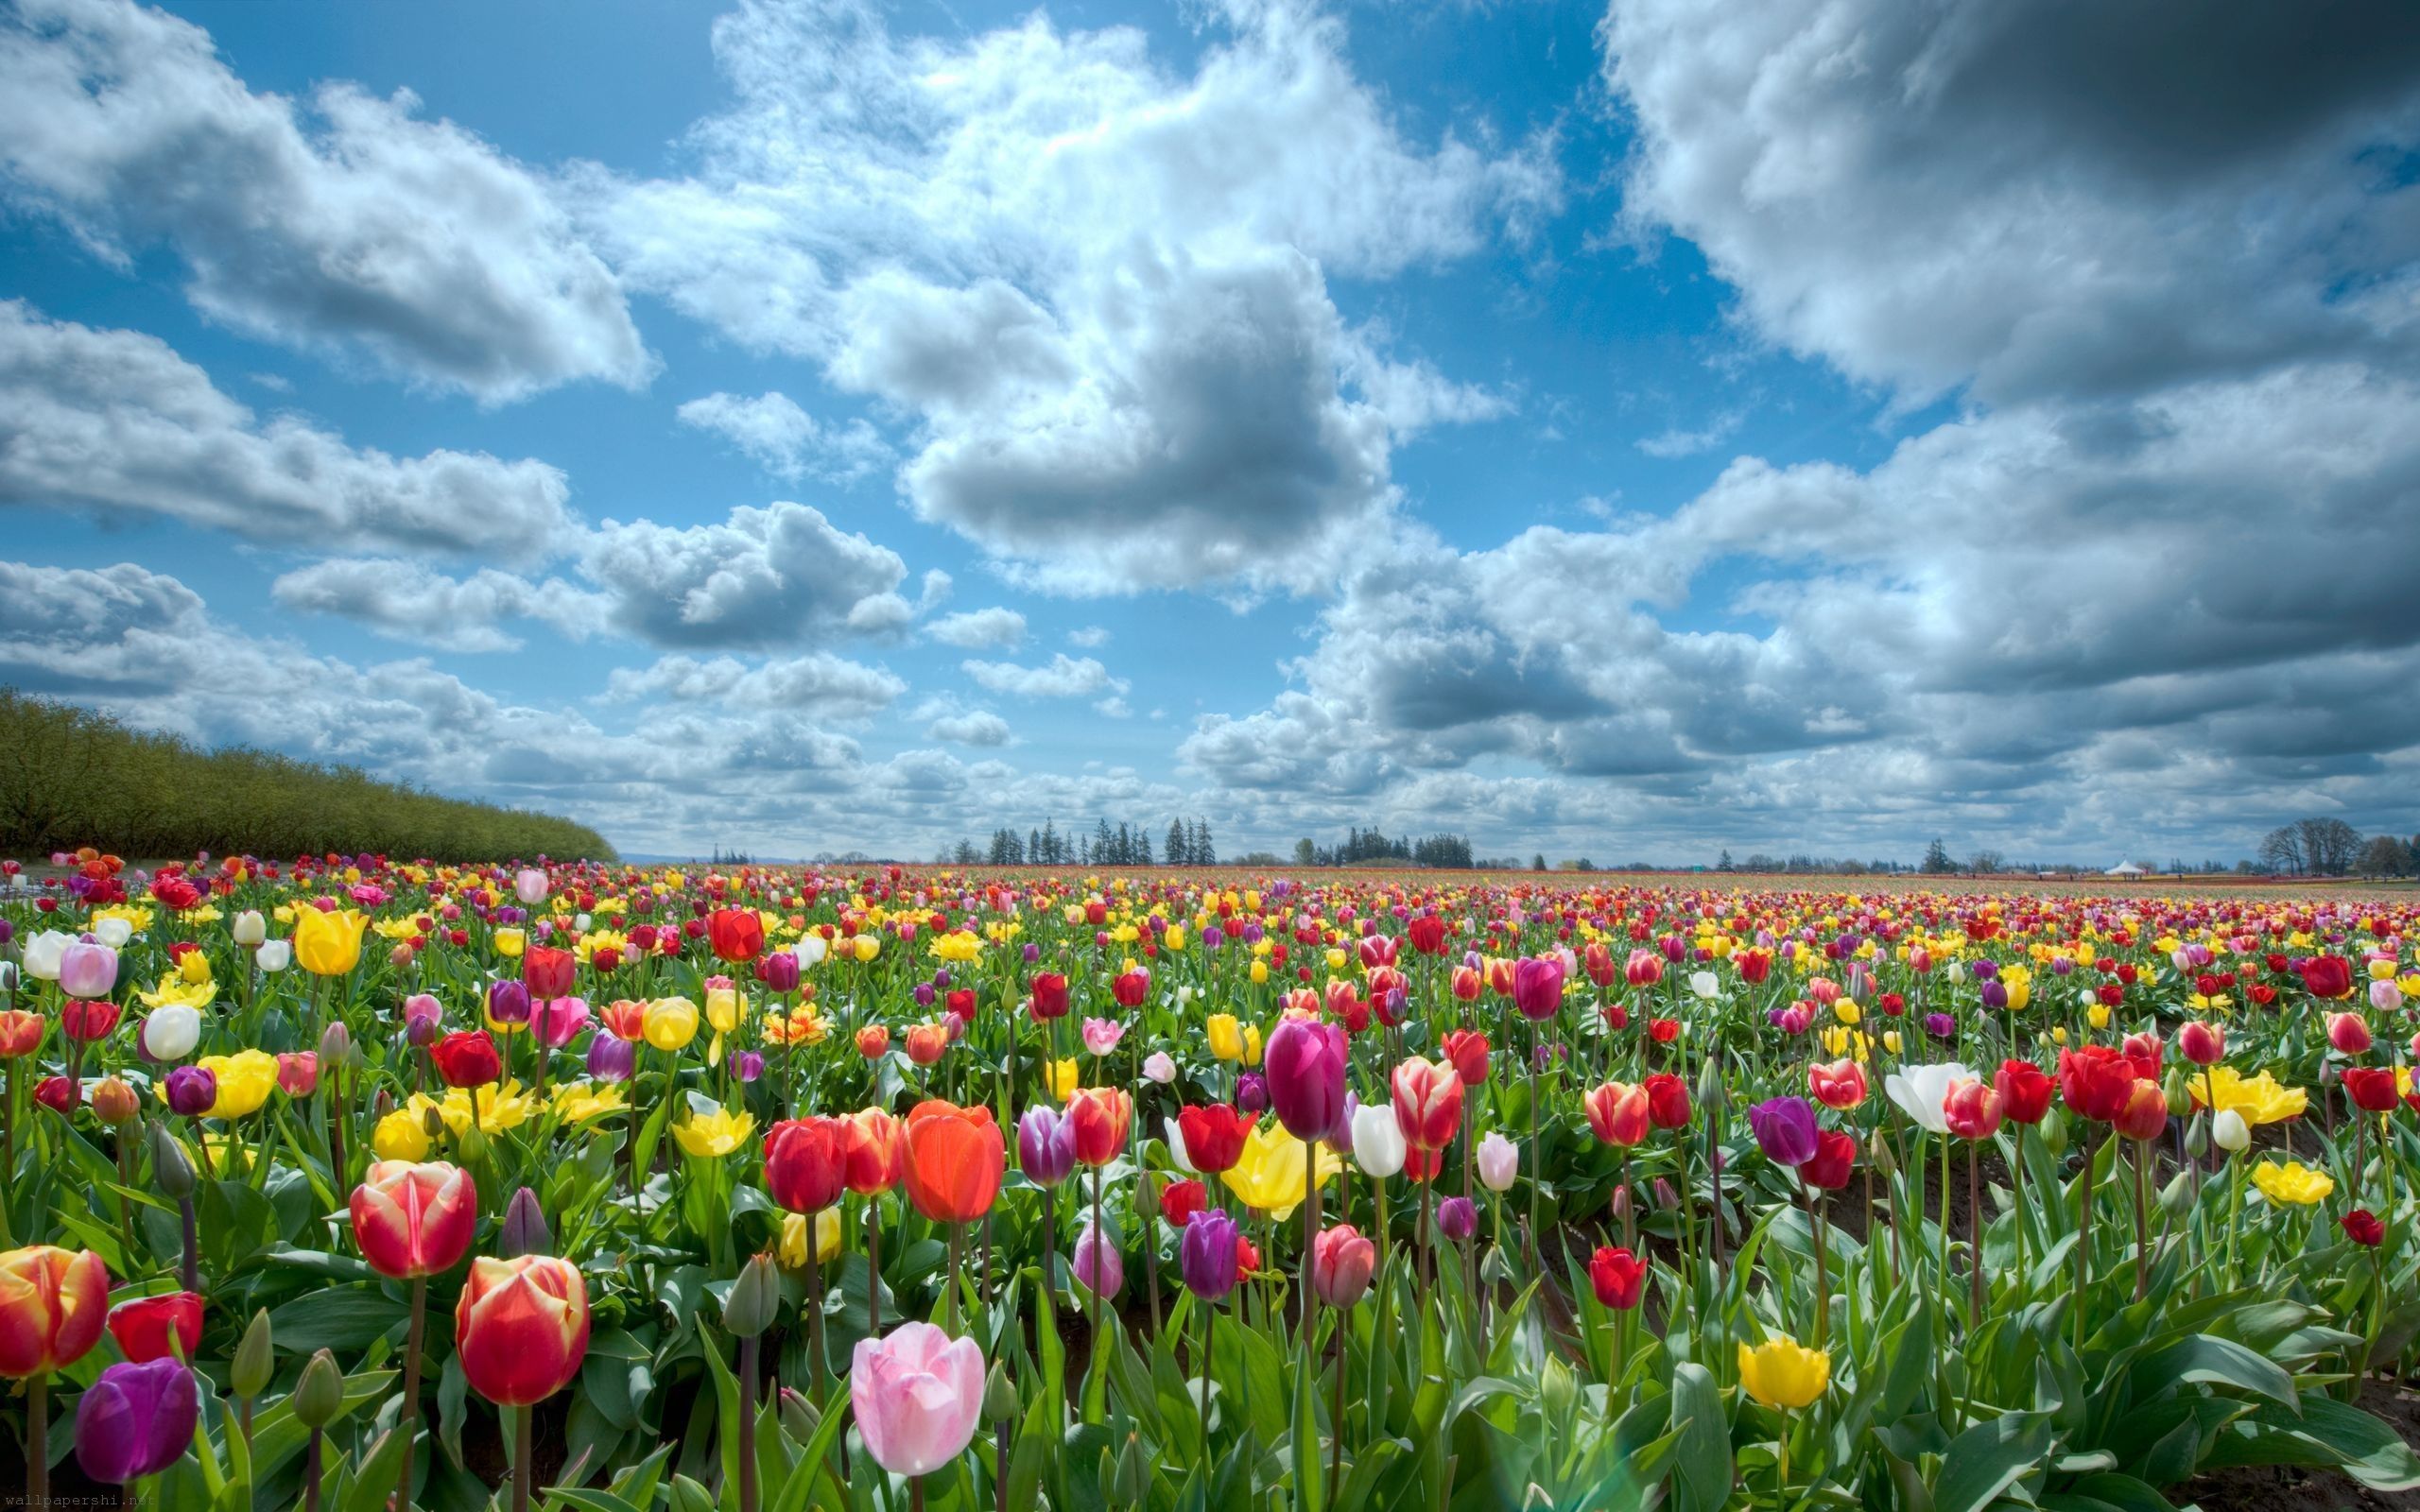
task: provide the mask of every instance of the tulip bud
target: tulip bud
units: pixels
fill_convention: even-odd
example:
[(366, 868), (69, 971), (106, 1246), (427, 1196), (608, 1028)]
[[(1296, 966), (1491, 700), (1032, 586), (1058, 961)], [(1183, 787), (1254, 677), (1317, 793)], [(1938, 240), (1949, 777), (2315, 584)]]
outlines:
[(140, 1102), (131, 1088), (120, 1078), (112, 1075), (101, 1080), (93, 1090), (91, 1101), (95, 1112), (105, 1124), (119, 1125), (131, 1121), (141, 1113)]
[(1005, 1361), (994, 1363), (987, 1376), (984, 1399), (984, 1416), (994, 1421), (1014, 1421), (1022, 1415), (1020, 1398), (1007, 1370)]
[(517, 1189), (508, 1204), (497, 1241), (497, 1251), (500, 1258), (510, 1259), (521, 1255), (553, 1253), (553, 1238), (539, 1199), (530, 1188), (524, 1186)]
[(700, 1483), (684, 1474), (675, 1473), (670, 1482), (672, 1512), (717, 1512), (717, 1503), (713, 1495)]
[(343, 1409), (344, 1381), (332, 1351), (323, 1348), (314, 1354), (304, 1367), (292, 1396), (290, 1404), (295, 1418), (306, 1427), (323, 1428), (339, 1415)]
[(722, 1310), (723, 1329), (737, 1339), (759, 1335), (775, 1321), (781, 1299), (780, 1281), (770, 1256), (759, 1253), (745, 1264), (727, 1296)]
[(2186, 1075), (2182, 1068), (2171, 1066), (2165, 1078), (2163, 1088), (2170, 1116), (2182, 1117), (2191, 1109), (2191, 1100)]
[(1493, 1284), (1504, 1284), (1513, 1280), (1513, 1270), (1500, 1246), (1491, 1246), (1482, 1259), (1480, 1266), (1481, 1279)]
[(1887, 1179), (1896, 1173), (1895, 1157), (1889, 1143), (1878, 1126), (1870, 1137), (1868, 1143), (1868, 1160), (1876, 1173)]
[(2046, 1147), (2054, 1157), (2064, 1155), (2068, 1142), (2067, 1121), (2062, 1109), (2054, 1106), (2045, 1115), (2037, 1128)]
[(778, 1411), (784, 1431), (797, 1443), (804, 1444), (810, 1442), (821, 1420), (820, 1415), (806, 1397), (794, 1388), (784, 1386), (779, 1393)]
[(2204, 1113), (2194, 1116), (2187, 1129), (2185, 1151), (2192, 1159), (2199, 1160), (2205, 1156), (2209, 1147), (2208, 1115)]
[(268, 1309), (257, 1309), (244, 1333), (233, 1357), (230, 1378), (231, 1390), (240, 1400), (256, 1400), (269, 1385), (275, 1370), (272, 1328)]
[(2181, 1170), (2159, 1193), (2158, 1203), (2163, 1211), (2170, 1220), (2182, 1222), (2189, 1215), (2194, 1204), (2190, 1184), (2192, 1173)]
[(1152, 1461), (1141, 1447), (1139, 1435), (1130, 1432), (1116, 1458), (1107, 1504), (1135, 1506), (1144, 1505), (1152, 1477)]
[(234, 943), (245, 948), (258, 947), (268, 937), (265, 917), (257, 910), (246, 910), (237, 914), (231, 927), (231, 936)]
[(1578, 1376), (1556, 1356), (1549, 1354), (1546, 1359), (1541, 1375), (1541, 1400), (1550, 1421), (1570, 1422), (1577, 1418), (1580, 1383)]
[(348, 1059), (353, 1048), (353, 1040), (348, 1026), (339, 1019), (331, 1022), (320, 1038), (318, 1052), (322, 1068), (332, 1070), (340, 1067)]
[(2213, 1142), (2230, 1154), (2238, 1153), (2248, 1147), (2251, 1140), (2250, 1127), (2238, 1112), (2231, 1108), (2220, 1111), (2212, 1122), (2211, 1136)]
[(196, 1187), (196, 1174), (182, 1148), (159, 1122), (150, 1124), (149, 1140), (154, 1184), (171, 1199), (182, 1200), (191, 1196)]

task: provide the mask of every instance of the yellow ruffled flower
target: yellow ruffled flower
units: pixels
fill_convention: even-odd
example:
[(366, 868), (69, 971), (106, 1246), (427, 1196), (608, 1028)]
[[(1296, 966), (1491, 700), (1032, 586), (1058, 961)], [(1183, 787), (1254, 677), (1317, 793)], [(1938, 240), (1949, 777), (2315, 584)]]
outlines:
[(574, 945), (575, 955), (581, 964), (590, 964), (598, 951), (609, 949), (617, 953), (622, 959), (627, 961), (632, 954), (627, 936), (611, 930), (593, 929), (579, 936)]
[(2266, 1070), (2249, 1078), (2231, 1066), (2215, 1065), (2187, 1080), (2187, 1088), (2195, 1105), (2238, 1113), (2249, 1125), (2269, 1125), (2302, 1115), (2308, 1108), (2308, 1095), (2307, 1090), (2286, 1087)]
[(360, 959), (363, 937), (369, 919), (356, 908), (323, 912), (316, 908), (303, 908), (296, 914), (292, 942), (296, 963), (314, 975), (337, 976), (350, 972)]
[(94, 909), (89, 916), (88, 927), (95, 926), (104, 919), (121, 919), (127, 923), (131, 934), (140, 935), (146, 933), (153, 923), (154, 912), (150, 907), (135, 904), (113, 904)]
[(821, 1044), (829, 1037), (829, 1022), (811, 1006), (802, 1005), (793, 1014), (773, 1013), (767, 1015), (763, 1026), (765, 1039), (768, 1044)]
[(1796, 1410), (1809, 1405), (1824, 1392), (1829, 1381), (1829, 1353), (1805, 1347), (1787, 1337), (1775, 1336), (1753, 1349), (1743, 1343), (1737, 1347), (1741, 1385), (1754, 1400), (1766, 1407)]
[[(209, 1005), (215, 996), (215, 987), (207, 975), (197, 986), (174, 974), (163, 976), (155, 988), (147, 990), (138, 989), (136, 996), (147, 1007), (154, 1009), (171, 1005), (181, 1005), (199, 1009)], [(200, 958), (200, 952), (188, 953), (187, 959)]]
[(1862, 1061), (1870, 1058), (1871, 1041), (1862, 1032), (1835, 1025), (1823, 1029), (1820, 1037), (1825, 1054), (1835, 1058), (1845, 1057)]
[(232, 1056), (211, 1056), (200, 1057), (197, 1064), (213, 1073), (216, 1079), (216, 1097), (208, 1115), (224, 1119), (243, 1118), (260, 1110), (277, 1088), (277, 1057), (258, 1049), (248, 1049)]
[[(810, 1220), (807, 1215), (795, 1212), (785, 1214), (778, 1243), (777, 1257), (779, 1263), (789, 1269), (803, 1269), (807, 1262), (807, 1236)], [(819, 1210), (812, 1219), (816, 1244), (816, 1259), (821, 1263), (828, 1263), (837, 1257), (840, 1249), (841, 1225), (838, 1208), (835, 1205)]]
[(576, 1124), (603, 1115), (624, 1110), (628, 1106), (625, 1089), (617, 1084), (596, 1085), (585, 1080), (555, 1084), (550, 1094), (554, 1111), (563, 1122)]
[(685, 1153), (696, 1158), (718, 1158), (732, 1153), (746, 1144), (756, 1125), (752, 1115), (717, 1107), (710, 1113), (693, 1113), (689, 1119), (673, 1126), (674, 1137)]
[(2252, 1177), (2255, 1185), (2272, 1204), (2304, 1206), (2316, 1204), (2328, 1196), (2336, 1187), (2332, 1177), (2325, 1173), (2290, 1160), (2282, 1164), (2265, 1159), (2253, 1168)]
[[(1236, 1164), (1221, 1177), (1228, 1190), (1248, 1207), (1270, 1215), (1274, 1221), (1283, 1222), (1305, 1197), (1305, 1156), (1304, 1143), (1272, 1118), (1256, 1126), (1246, 1140)], [(1340, 1159), (1322, 1140), (1316, 1152), (1317, 1181), (1322, 1187), (1343, 1167)]]
[(203, 951), (197, 949), (186, 953), (178, 963), (177, 977), (188, 986), (208, 987), (214, 980), (210, 958)]
[(418, 1112), (435, 1107), (449, 1131), (458, 1139), (471, 1130), (473, 1120), (473, 1093), (475, 1090), (477, 1126), (482, 1132), (493, 1133), (520, 1126), (537, 1112), (536, 1100), (517, 1079), (477, 1089), (449, 1089), (441, 1104), (416, 1093), (407, 1107)]
[(425, 1159), (432, 1146), (421, 1112), (412, 1108), (398, 1108), (383, 1116), (373, 1127), (372, 1142), (373, 1150), (381, 1160), (398, 1160), (416, 1163)]

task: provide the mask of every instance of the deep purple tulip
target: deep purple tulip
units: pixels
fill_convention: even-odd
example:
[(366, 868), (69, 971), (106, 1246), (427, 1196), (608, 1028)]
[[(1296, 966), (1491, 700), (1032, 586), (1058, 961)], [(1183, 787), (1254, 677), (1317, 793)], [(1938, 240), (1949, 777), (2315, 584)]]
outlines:
[(2000, 1010), (2008, 1007), (2008, 993), (2005, 984), (1996, 979), (1982, 981), (1979, 990), (1979, 1002), (1986, 1010)]
[(1440, 1232), (1448, 1241), (1459, 1244), (1470, 1238), (1475, 1231), (1477, 1220), (1475, 1205), (1471, 1199), (1458, 1195), (1445, 1199), (1438, 1208), (1437, 1218)]
[(169, 1356), (139, 1364), (120, 1363), (108, 1366), (78, 1400), (75, 1428), (75, 1447), (78, 1462), (88, 1478), (120, 1486), (171, 1467), (194, 1441), (199, 1415), (199, 1393), (191, 1368)]
[(1237, 1283), (1237, 1226), (1225, 1210), (1212, 1207), (1195, 1214), (1184, 1227), (1180, 1245), (1180, 1262), (1184, 1283), (1197, 1297), (1214, 1303), (1228, 1295)]
[(1305, 1142), (1322, 1139), (1337, 1128), (1345, 1112), (1347, 1043), (1342, 1027), (1333, 1023), (1288, 1019), (1279, 1024), (1266, 1041), (1263, 1063), (1271, 1106), (1288, 1131)]
[(1792, 1095), (1774, 1098), (1751, 1108), (1749, 1115), (1752, 1130), (1766, 1157), (1776, 1164), (1794, 1168), (1813, 1159), (1818, 1150), (1817, 1126), (1812, 1108), (1803, 1097)]
[(763, 963), (763, 979), (768, 990), (776, 993), (789, 993), (798, 989), (801, 978), (800, 961), (794, 952), (781, 951), (767, 956)]
[(1513, 975), (1513, 995), (1515, 1005), (1524, 1016), (1533, 1021), (1543, 1021), (1554, 1018), (1560, 1010), (1565, 975), (1564, 964), (1559, 956), (1526, 957), (1515, 965)]
[(171, 1111), (181, 1116), (193, 1117), (206, 1114), (216, 1101), (216, 1075), (210, 1070), (198, 1066), (180, 1066), (170, 1071), (165, 1080), (167, 1104)]
[(1954, 1019), (1946, 1013), (1936, 1012), (1927, 1015), (1924, 1021), (1924, 1025), (1928, 1034), (1936, 1039), (1945, 1040), (1953, 1039), (1956, 1033), (1956, 1024)]
[(1073, 1124), (1054, 1109), (1038, 1104), (1026, 1111), (1017, 1126), (1019, 1169), (1030, 1179), (1046, 1187), (1055, 1187), (1068, 1177), (1077, 1160)]
[(733, 1079), (745, 1084), (752, 1084), (762, 1077), (766, 1066), (763, 1054), (753, 1051), (733, 1051), (727, 1057), (728, 1071)]
[(1256, 1071), (1239, 1074), (1234, 1102), (1238, 1111), (1255, 1119), (1270, 1108), (1270, 1101), (1265, 1076)]
[(528, 990), (519, 979), (506, 979), (493, 983), (489, 988), (487, 1009), (489, 1016), (500, 1024), (527, 1023), (531, 1012)]
[(593, 1079), (609, 1083), (628, 1081), (633, 1074), (635, 1062), (635, 1045), (609, 1034), (599, 1033), (592, 1039), (586, 1056), (586, 1070)]

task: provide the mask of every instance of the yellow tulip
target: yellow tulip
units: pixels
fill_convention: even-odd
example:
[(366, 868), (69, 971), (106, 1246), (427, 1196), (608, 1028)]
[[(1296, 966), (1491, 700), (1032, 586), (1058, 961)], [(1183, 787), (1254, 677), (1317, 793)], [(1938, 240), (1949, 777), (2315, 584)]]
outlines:
[(1209, 1016), (1205, 1024), (1207, 1043), (1212, 1056), (1219, 1060), (1231, 1062), (1241, 1059), (1243, 1055), (1243, 1041), (1238, 1020), (1233, 1014), (1218, 1013)]
[(563, 1122), (577, 1124), (589, 1119), (622, 1110), (628, 1106), (625, 1091), (621, 1086), (610, 1083), (600, 1087), (583, 1080), (554, 1085), (551, 1095), (554, 1110)]
[(2327, 1174), (2290, 1160), (2281, 1164), (2266, 1159), (2253, 1168), (2252, 1180), (2271, 1204), (2307, 1206), (2321, 1202), (2334, 1191), (2335, 1182)]
[(1901, 1053), (1902, 1045), (1902, 1037), (1897, 1029), (1888, 1029), (1883, 1032), (1882, 1040), (1887, 1051), (1894, 1056)]
[(2106, 1029), (2111, 1022), (2111, 1009), (2105, 1005), (2096, 1002), (2086, 1008), (2087, 1024), (2096, 1031)]
[[(1305, 1155), (1304, 1143), (1274, 1120), (1267, 1120), (1248, 1135), (1237, 1161), (1222, 1177), (1228, 1190), (1250, 1208), (1269, 1214), (1274, 1221), (1283, 1222), (1305, 1197)], [(1340, 1160), (1323, 1140), (1317, 1148), (1317, 1181), (1322, 1187), (1343, 1167)]]
[(2022, 966), (2011, 965), (2001, 968), (1998, 978), (2006, 990), (2008, 1010), (2022, 1011), (2030, 1004), (2031, 973)]
[[(138, 989), (136, 996), (147, 1007), (155, 1009), (171, 1005), (188, 1006), (199, 1009), (207, 1005), (215, 997), (215, 988), (206, 972), (198, 985), (182, 979), (180, 975), (164, 976), (155, 988), (148, 990)], [(189, 953), (187, 959), (199, 958), (200, 952)]]
[[(789, 1213), (785, 1215), (779, 1240), (777, 1257), (783, 1266), (792, 1269), (802, 1269), (807, 1263), (806, 1238), (809, 1220), (806, 1214)], [(816, 1241), (816, 1260), (827, 1263), (838, 1256), (840, 1247), (841, 1225), (838, 1205), (820, 1209), (813, 1218)]]
[(1837, 1022), (1845, 1025), (1854, 1026), (1861, 1021), (1861, 1010), (1853, 1000), (1843, 997), (1833, 1005), (1832, 1013)]
[(683, 997), (667, 997), (650, 1002), (647, 1006), (642, 1022), (642, 1033), (648, 1045), (660, 1051), (677, 1052), (693, 1040), (700, 1027), (700, 1013), (697, 1005)]
[(518, 928), (502, 928), (493, 931), (491, 941), (497, 954), (507, 958), (518, 958), (524, 954), (526, 947), (526, 933)]
[(860, 934), (855, 937), (851, 947), (856, 959), (861, 963), (870, 963), (877, 957), (880, 950), (879, 937), (870, 934)]
[(1185, 945), (1185, 932), (1182, 926), (1170, 925), (1165, 931), (1163, 940), (1164, 948), (1171, 953), (1182, 952)]
[(1046, 1062), (1045, 1070), (1047, 1085), (1055, 1101), (1064, 1103), (1079, 1084), (1079, 1061), (1073, 1057)]
[(1743, 1343), (1737, 1347), (1741, 1385), (1754, 1400), (1767, 1407), (1794, 1410), (1806, 1407), (1821, 1396), (1829, 1383), (1829, 1355), (1824, 1351), (1806, 1348), (1787, 1337), (1774, 1336), (1754, 1349)]
[(316, 908), (302, 908), (297, 913), (292, 942), (296, 963), (314, 975), (337, 976), (350, 972), (360, 959), (363, 936), (368, 926), (368, 918), (356, 909), (324, 912)]
[(258, 1049), (248, 1049), (232, 1056), (203, 1056), (196, 1064), (212, 1072), (216, 1079), (216, 1098), (208, 1115), (229, 1119), (247, 1117), (262, 1108), (277, 1087), (277, 1057)]
[(718, 1107), (711, 1113), (694, 1114), (684, 1122), (674, 1125), (673, 1132), (682, 1148), (693, 1158), (718, 1158), (730, 1154), (745, 1145), (756, 1124), (752, 1114), (739, 1113)]
[(432, 1146), (420, 1112), (410, 1108), (397, 1108), (379, 1120), (372, 1131), (372, 1148), (381, 1160), (397, 1160), (414, 1163), (422, 1162)]
[(1251, 982), (1256, 985), (1266, 984), (1270, 977), (1269, 966), (1265, 960), (1256, 959), (1252, 962), (1249, 973)]
[(207, 987), (213, 983), (213, 974), (209, 957), (201, 951), (197, 949), (186, 953), (178, 963), (178, 975), (187, 986)]

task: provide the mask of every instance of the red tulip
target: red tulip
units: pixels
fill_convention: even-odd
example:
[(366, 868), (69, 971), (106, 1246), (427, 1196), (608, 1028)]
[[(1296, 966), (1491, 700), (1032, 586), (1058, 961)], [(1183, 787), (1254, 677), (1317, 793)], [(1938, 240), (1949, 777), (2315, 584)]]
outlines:
[(1824, 1190), (1840, 1190), (1845, 1187), (1854, 1168), (1857, 1147), (1855, 1137), (1841, 1130), (1818, 1130), (1816, 1154), (1796, 1168), (1803, 1181), (1809, 1187)]
[(522, 979), (531, 998), (539, 1000), (568, 996), (572, 991), (577, 962), (572, 951), (553, 947), (532, 946), (525, 951), (522, 963)]
[(1129, 1008), (1137, 1007), (1145, 1001), (1150, 986), (1150, 975), (1140, 971), (1129, 971), (1121, 973), (1112, 981), (1113, 999), (1120, 1005)]
[(2100, 1122), (2113, 1122), (2127, 1106), (2137, 1073), (2134, 1062), (2108, 1046), (2092, 1045), (2077, 1050), (2062, 1050), (2057, 1066), (2061, 1091), (2068, 1107), (2081, 1116)]
[(1162, 1216), (1173, 1228), (1184, 1228), (1194, 1215), (1205, 1210), (1207, 1203), (1206, 1192), (1202, 1182), (1191, 1178), (1169, 1182), (1159, 1194)]
[(845, 1188), (849, 1134), (842, 1120), (818, 1116), (776, 1122), (767, 1133), (764, 1143), (766, 1190), (776, 1205), (788, 1211), (812, 1214), (837, 1202)]
[(429, 1276), (449, 1270), (468, 1251), (477, 1221), (477, 1192), (470, 1174), (449, 1163), (391, 1160), (373, 1163), (349, 1201), (355, 1239), (370, 1265), (384, 1276), (399, 1279)]
[(905, 1127), (904, 1182), (911, 1201), (926, 1218), (939, 1222), (972, 1222), (992, 1209), (1006, 1164), (1005, 1142), (989, 1107), (963, 1108), (943, 1101), (930, 1100), (919, 1104), (908, 1116)]
[(2126, 1103), (2112, 1121), (2117, 1132), (2138, 1142), (2148, 1142), (2158, 1137), (2165, 1126), (2168, 1114), (2166, 1096), (2156, 1080), (2137, 1079), (2131, 1084)]
[(2369, 1067), (2346, 1067), (2341, 1074), (2347, 1093), (2357, 1108), (2368, 1112), (2390, 1112), (2399, 1101), (2394, 1070)]
[(1986, 1140), (1997, 1131), (2003, 1117), (2002, 1100), (1992, 1086), (1977, 1078), (1965, 1077), (1953, 1082), (1945, 1096), (1943, 1112), (1949, 1133), (1969, 1140)]
[(2368, 1247), (2377, 1247), (2384, 1242), (2386, 1227), (2375, 1213), (2365, 1209), (2354, 1209), (2343, 1215), (2340, 1222), (2345, 1234), (2356, 1243)]
[(1046, 972), (1034, 976), (1031, 985), (1032, 1016), (1038, 1021), (1055, 1020), (1065, 1016), (1069, 1009), (1069, 988), (1067, 976), (1055, 972)]
[(2294, 963), (2307, 989), (2316, 999), (2340, 999), (2351, 995), (2353, 978), (2350, 961), (2341, 956), (2324, 955), (2305, 959)]
[(1132, 1104), (1131, 1095), (1121, 1089), (1089, 1087), (1077, 1089), (1069, 1097), (1063, 1114), (1072, 1126), (1077, 1160), (1093, 1167), (1104, 1166), (1116, 1158), (1125, 1145), (1131, 1126)]
[(741, 963), (752, 961), (763, 951), (765, 941), (762, 917), (754, 910), (746, 908), (720, 908), (709, 914), (706, 923), (710, 947), (717, 957), (727, 962)]
[(192, 1292), (177, 1292), (135, 1298), (116, 1305), (107, 1315), (107, 1328), (127, 1360), (137, 1364), (173, 1356), (191, 1363), (201, 1341), (204, 1318), (203, 1297)]
[(1679, 1075), (1671, 1073), (1650, 1074), (1643, 1084), (1648, 1099), (1651, 1123), (1658, 1129), (1670, 1130), (1685, 1127), (1691, 1120), (1691, 1099), (1686, 1084)]
[(1644, 1138), (1650, 1127), (1650, 1108), (1644, 1088), (1609, 1081), (1584, 1093), (1583, 1104), (1589, 1126), (1601, 1143), (1626, 1148), (1634, 1145)]
[(2225, 1057), (2224, 1031), (2220, 1027), (2204, 1022), (2196, 1021), (2186, 1023), (2178, 1033), (2177, 1043), (2180, 1052), (2187, 1061), (2199, 1066), (2211, 1066)]
[(1216, 1104), (1205, 1107), (1184, 1107), (1179, 1110), (1178, 1123), (1188, 1161), (1195, 1170), (1207, 1174), (1223, 1173), (1236, 1165), (1254, 1122), (1239, 1113), (1231, 1104)]
[(98, 1341), (106, 1317), (109, 1277), (106, 1264), (96, 1253), (41, 1245), (0, 1252), (0, 1378), (21, 1380), (57, 1370), (79, 1360)]
[(529, 1406), (563, 1388), (577, 1376), (588, 1348), (591, 1317), (584, 1277), (570, 1262), (551, 1256), (525, 1255), (505, 1260), (483, 1257), (473, 1262), (457, 1310), (456, 1350), (470, 1386), (489, 1401), (501, 1405)]
[(1433, 916), (1423, 916), (1411, 919), (1407, 928), (1408, 936), (1414, 950), (1421, 954), (1435, 955), (1443, 953), (1445, 936), (1445, 926), (1443, 919)]
[(846, 1186), (859, 1196), (873, 1196), (889, 1191), (900, 1181), (905, 1159), (905, 1140), (902, 1123), (883, 1108), (869, 1108), (842, 1116)]
[(2002, 1100), (2004, 1119), (2022, 1125), (2038, 1125), (2048, 1113), (2053, 1091), (2052, 1081), (2038, 1066), (2029, 1060), (2006, 1059), (1995, 1077), (1994, 1086)]
[(1603, 1246), (1596, 1250), (1590, 1260), (1589, 1272), (1592, 1287), (1599, 1302), (1608, 1308), (1624, 1311), (1637, 1307), (1641, 1301), (1649, 1268), (1649, 1262), (1624, 1247)]
[(1815, 1100), (1835, 1110), (1847, 1110), (1860, 1106), (1868, 1094), (1869, 1086), (1861, 1066), (1853, 1059), (1843, 1058), (1834, 1062), (1810, 1064), (1808, 1072), (1809, 1091)]
[(472, 1088), (485, 1086), (500, 1080), (503, 1067), (497, 1046), (489, 1033), (483, 1031), (458, 1031), (447, 1035), (429, 1051), (441, 1078), (452, 1088)]
[(1454, 1030), (1444, 1035), (1441, 1043), (1444, 1057), (1452, 1063), (1465, 1087), (1480, 1085), (1488, 1079), (1490, 1059), (1490, 1042), (1483, 1033), (1468, 1030)]

